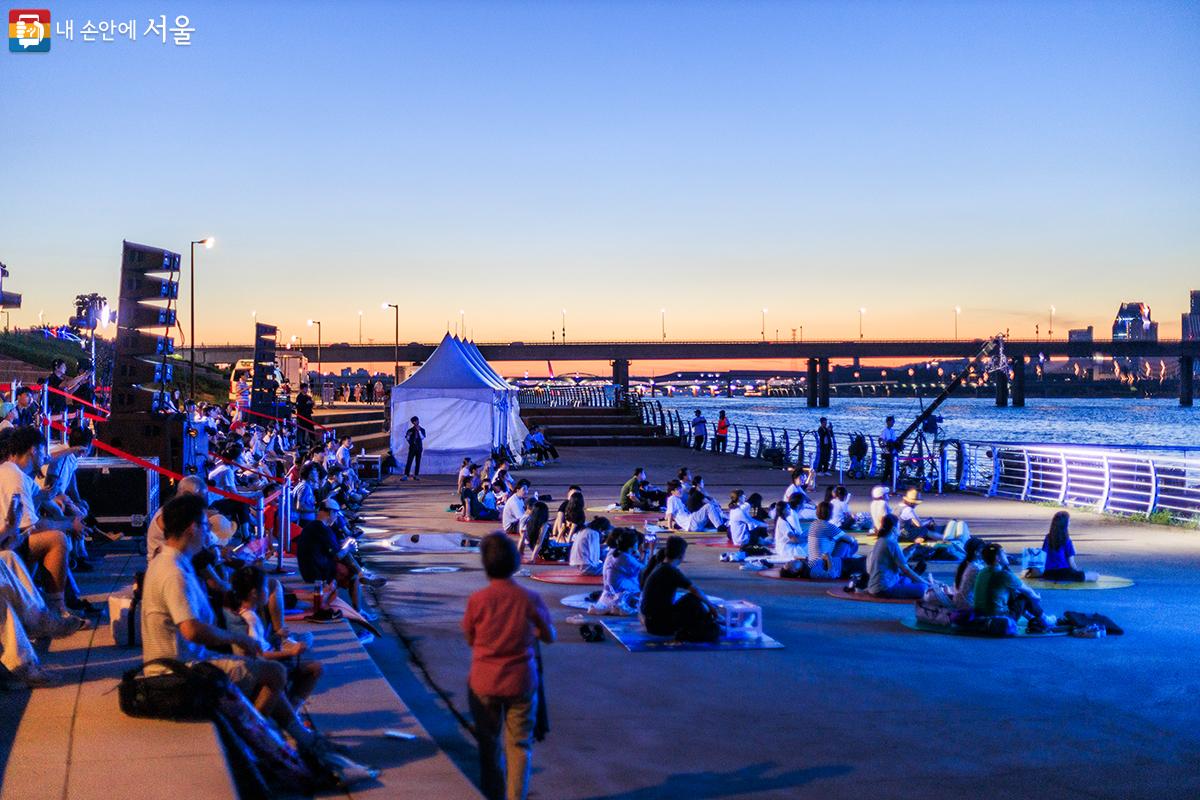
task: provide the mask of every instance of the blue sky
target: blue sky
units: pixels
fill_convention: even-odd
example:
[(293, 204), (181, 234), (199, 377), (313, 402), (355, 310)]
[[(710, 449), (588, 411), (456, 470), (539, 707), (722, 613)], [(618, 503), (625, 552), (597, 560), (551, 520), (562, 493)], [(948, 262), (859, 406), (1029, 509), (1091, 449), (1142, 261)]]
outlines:
[[(5, 200), (0, 222), (0, 256), (26, 300), (13, 322), (66, 318), (75, 292), (115, 292), (121, 238), (187, 251), (188, 240), (213, 234), (218, 246), (198, 256), (199, 340), (248, 340), (252, 312), (306, 338), (305, 319), (322, 318), (327, 341), (355, 341), (362, 309), (365, 337), (391, 341), (392, 320), (381, 301), (403, 302), (402, 339), (433, 340), (465, 310), (467, 332), (482, 340), (548, 338), (566, 307), (570, 339), (658, 338), (663, 306), (670, 338), (758, 338), (764, 306), (770, 336), (803, 326), (806, 338), (855, 337), (862, 305), (868, 336), (950, 336), (957, 304), (962, 335), (1046, 332), (1050, 304), (1057, 306), (1056, 337), (1074, 324), (1107, 327), (1120, 300), (1146, 300), (1167, 337), (1177, 335), (1188, 288), (1200, 288), (1200, 11), (1195, 3), (931, 2), (127, 3), (52, 4), (54, 18), (75, 20), (76, 41), (55, 40), (49, 55), (0, 53)], [(186, 13), (197, 30), (190, 49), (149, 40), (83, 43), (78, 31), (84, 20), (145, 18)]]

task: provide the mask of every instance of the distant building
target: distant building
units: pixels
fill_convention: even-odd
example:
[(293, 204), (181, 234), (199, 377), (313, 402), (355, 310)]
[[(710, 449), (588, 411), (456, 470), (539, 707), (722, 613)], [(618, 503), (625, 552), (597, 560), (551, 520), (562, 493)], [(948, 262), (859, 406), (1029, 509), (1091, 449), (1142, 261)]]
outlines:
[(1200, 340), (1200, 290), (1192, 290), (1190, 293), (1190, 312), (1182, 314), (1181, 337), (1183, 340), (1190, 341)]
[(1151, 320), (1151, 310), (1147, 304), (1140, 302), (1126, 302), (1121, 304), (1113, 323), (1112, 338), (1116, 340), (1157, 341), (1158, 325)]
[(1093, 326), (1089, 326), (1085, 329), (1072, 329), (1068, 331), (1068, 342), (1090, 342), (1094, 341), (1094, 331)]

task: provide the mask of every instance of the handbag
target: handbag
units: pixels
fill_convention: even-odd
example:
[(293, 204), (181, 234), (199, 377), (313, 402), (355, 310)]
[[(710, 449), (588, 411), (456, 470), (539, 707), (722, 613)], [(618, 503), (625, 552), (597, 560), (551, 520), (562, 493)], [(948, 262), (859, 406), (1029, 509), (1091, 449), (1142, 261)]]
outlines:
[(928, 602), (923, 599), (915, 602), (915, 614), (918, 621), (928, 624), (944, 627), (948, 627), (952, 625), (953, 610), (936, 602)]
[[(213, 717), (217, 700), (229, 684), (227, 677), (218, 670), (198, 670), (175, 659), (159, 658), (124, 672), (118, 687), (119, 706), (123, 713), (133, 717), (182, 720), (207, 720)], [(145, 675), (145, 669), (151, 666), (162, 666), (167, 670), (159, 674)]]

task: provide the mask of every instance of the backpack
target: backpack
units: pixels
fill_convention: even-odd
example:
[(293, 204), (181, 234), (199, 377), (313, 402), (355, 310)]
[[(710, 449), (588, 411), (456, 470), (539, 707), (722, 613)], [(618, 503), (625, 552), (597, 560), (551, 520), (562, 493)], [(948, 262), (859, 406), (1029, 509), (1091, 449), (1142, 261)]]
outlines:
[(946, 628), (952, 625), (953, 610), (936, 602), (928, 602), (923, 599), (915, 602), (915, 612), (917, 621)]
[[(179, 720), (212, 720), (217, 700), (226, 689), (232, 687), (224, 673), (214, 668), (201, 669), (204, 665), (191, 667), (176, 659), (159, 658), (124, 672), (118, 687), (118, 700), (121, 711), (131, 717)], [(145, 675), (144, 670), (151, 665), (167, 668), (163, 674)]]
[(1096, 624), (1103, 626), (1107, 634), (1114, 635), (1123, 635), (1123, 629), (1107, 616), (1099, 613), (1088, 613), (1072, 611), (1065, 611), (1060, 620), (1060, 623), (1069, 625), (1073, 628), (1085, 628), (1091, 625)]
[(864, 458), (867, 452), (867, 444), (865, 436), (860, 433), (854, 437), (848, 449), (848, 454), (853, 458)]

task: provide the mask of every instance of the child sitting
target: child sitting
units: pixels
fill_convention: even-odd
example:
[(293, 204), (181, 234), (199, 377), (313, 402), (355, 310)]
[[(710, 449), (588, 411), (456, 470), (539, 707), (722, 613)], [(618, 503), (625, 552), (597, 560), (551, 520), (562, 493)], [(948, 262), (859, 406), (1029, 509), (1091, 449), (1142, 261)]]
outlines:
[(608, 614), (631, 615), (636, 614), (640, 599), (639, 577), (644, 567), (636, 552), (639, 544), (639, 535), (635, 530), (628, 528), (615, 528), (608, 536), (609, 551), (603, 566), (603, 591), (598, 601), (588, 609), (590, 614)]

